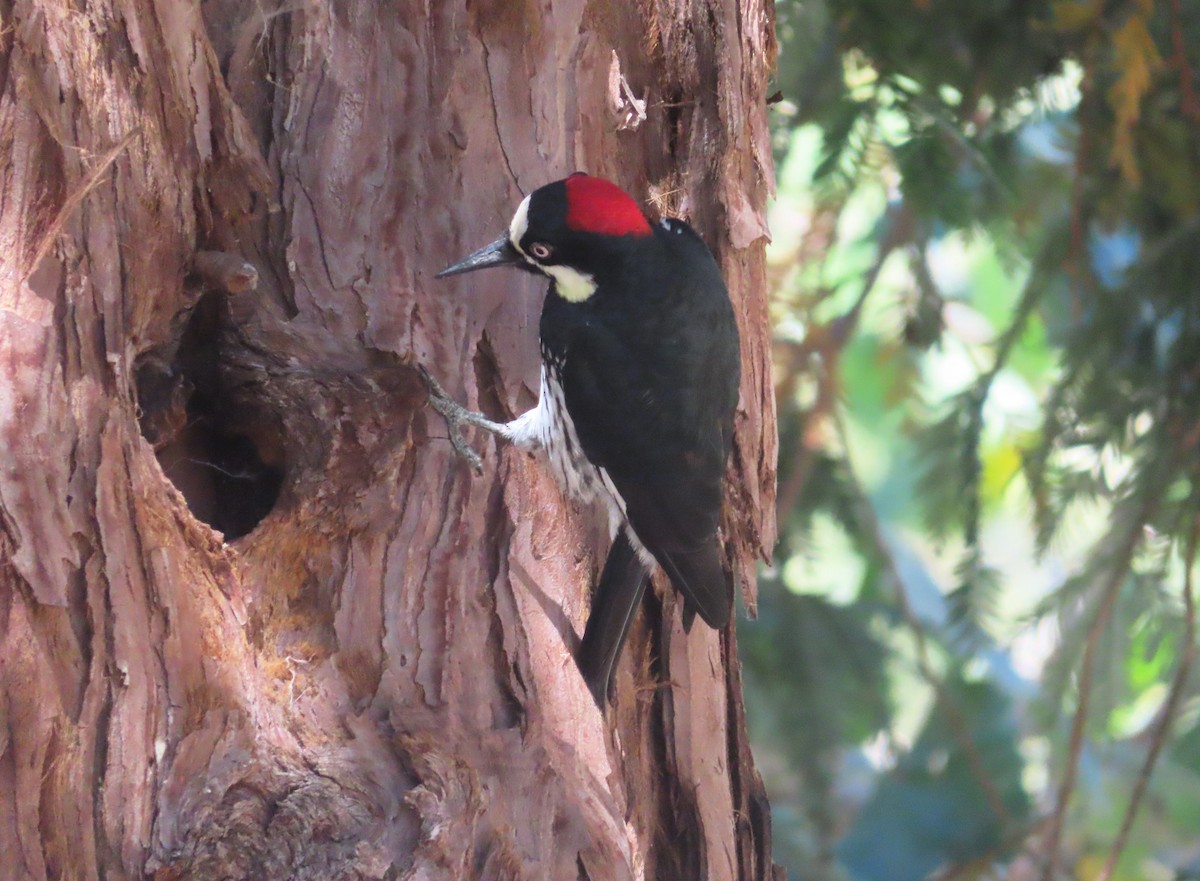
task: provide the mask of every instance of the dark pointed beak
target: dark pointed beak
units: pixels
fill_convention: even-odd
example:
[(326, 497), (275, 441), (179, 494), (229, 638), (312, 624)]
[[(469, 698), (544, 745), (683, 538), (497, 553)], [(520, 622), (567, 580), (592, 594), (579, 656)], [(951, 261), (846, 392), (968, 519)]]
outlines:
[(459, 262), (455, 263), (436, 274), (435, 278), (442, 278), (465, 273), (493, 266), (519, 264), (525, 262), (520, 254), (512, 245), (506, 233), (495, 241), (471, 254)]

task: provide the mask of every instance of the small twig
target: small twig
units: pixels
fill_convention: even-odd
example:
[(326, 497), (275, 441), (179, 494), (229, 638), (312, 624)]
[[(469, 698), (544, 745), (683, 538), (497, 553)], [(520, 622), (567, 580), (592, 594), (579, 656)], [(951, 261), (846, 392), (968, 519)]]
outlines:
[(1000, 843), (982, 856), (968, 861), (948, 866), (937, 874), (930, 876), (928, 881), (965, 881), (982, 877), (982, 870), (1001, 859), (1020, 844), (1037, 835), (1048, 821), (1047, 817), (1041, 817), (1030, 823), (1024, 824), (1014, 832), (1006, 836)]
[(22, 278), (22, 283), (26, 282), (49, 251), (68, 220), (86, 197), (98, 186), (110, 166), (129, 145), (140, 132), (134, 129), (102, 156), (83, 182), (65, 200), (44, 234)]
[(894, 587), (897, 603), (902, 617), (914, 636), (916, 642), (918, 671), (934, 690), (937, 698), (936, 705), (945, 713), (952, 734), (967, 761), (969, 770), (982, 790), (990, 810), (1003, 825), (1008, 825), (1012, 818), (996, 784), (988, 772), (982, 756), (967, 729), (966, 720), (954, 697), (934, 669), (930, 659), (924, 626), (909, 602), (904, 582), (894, 556), (887, 544), (873, 506), (855, 476), (848, 452), (845, 428), (840, 419), (837, 422), (845, 463), (861, 514), (866, 522), (870, 539)]
[[(817, 399), (807, 413), (806, 423), (814, 427), (835, 409), (837, 398), (836, 367), (841, 355), (856, 329), (866, 302), (873, 291), (884, 264), (896, 249), (912, 241), (915, 217), (903, 201), (889, 208), (883, 221), (885, 228), (877, 249), (876, 258), (865, 276), (862, 290), (853, 305), (843, 314), (824, 326), (811, 328), (808, 338), (796, 346), (798, 370), (789, 371), (789, 375), (796, 376), (804, 366), (802, 361), (813, 353), (820, 356), (819, 374), (817, 378)], [(776, 509), (779, 529), (798, 501), (808, 480), (814, 459), (814, 444), (810, 442), (813, 427), (808, 427), (797, 446), (788, 479), (778, 493)], [(780, 388), (790, 390), (791, 384)]]
[(255, 472), (247, 470), (238, 471), (238, 472), (231, 471), (211, 461), (193, 458), (188, 458), (183, 460), (193, 464), (214, 470), (232, 479), (239, 480), (252, 480), (258, 478), (262, 472)]
[(997, 191), (1005, 193), (1011, 198), (1015, 197), (1014, 189), (1002, 179), (991, 162), (983, 151), (962, 129), (963, 122), (973, 122), (977, 131), (983, 131), (989, 119), (977, 107), (973, 119), (961, 119), (956, 116), (951, 118), (942, 105), (929, 99), (928, 95), (916, 93), (910, 96), (910, 103), (928, 116), (936, 127), (957, 149), (954, 158), (964, 160), (987, 178)]
[(1181, 111), (1193, 119), (1200, 121), (1200, 98), (1198, 98), (1194, 83), (1194, 73), (1186, 55), (1186, 40), (1183, 23), (1182, 0), (1172, 0), (1170, 9), (1172, 38), (1174, 54), (1171, 61), (1178, 69), (1180, 81), (1181, 101)]
[(294, 707), (295, 699), (295, 682), (297, 677), (296, 664), (308, 666), (311, 662), (310, 660), (288, 654), (284, 659), (290, 675), (288, 684), (289, 694), (289, 707)]
[[(802, 495), (812, 471), (818, 444), (816, 438), (817, 430), (836, 405), (836, 364), (841, 348), (830, 339), (827, 327), (812, 327), (804, 340), (798, 343), (786, 341), (792, 348), (792, 367), (786, 375), (793, 379), (806, 369), (806, 363), (812, 354), (819, 354), (821, 361), (815, 378), (817, 387), (815, 399), (804, 415), (805, 426), (797, 444), (787, 478), (778, 490), (776, 510), (779, 529), (783, 530), (783, 524)], [(784, 379), (779, 388), (780, 399), (788, 399), (794, 394), (795, 382)]]
[[(1093, 151), (1091, 126), (1081, 124), (1073, 166), (1074, 173), (1069, 201), (1069, 241), (1066, 263), (1069, 292), (1073, 319), (1078, 321), (1083, 315), (1085, 301), (1082, 283), (1087, 273), (1085, 198), (1086, 167)], [(1094, 61), (1095, 51), (1090, 45), (1085, 51), (1082, 61), (1082, 80), (1080, 84), (1080, 97), (1076, 114), (1077, 119), (1083, 120), (1093, 98), (1094, 90), (1092, 65)]]
[(1067, 808), (1074, 789), (1089, 711), (1096, 654), (1101, 636), (1111, 617), (1118, 595), (1128, 573), (1131, 561), (1143, 534), (1143, 526), (1154, 503), (1153, 494), (1147, 492), (1120, 546), (1112, 559), (1110, 574), (1101, 594), (1100, 603), (1086, 637), (1083, 657), (1080, 664), (1077, 705), (1070, 732), (1066, 767), (1051, 818), (1046, 844), (1047, 858), (1041, 881), (1054, 881), (1060, 860), (1060, 842)]
[(989, 392), (991, 386), (998, 375), (1006, 365), (1011, 354), (1025, 329), (1027, 322), (1040, 302), (1046, 287), (1038, 277), (1039, 273), (1036, 268), (1023, 289), (1010, 324), (996, 342), (996, 353), (991, 368), (980, 379), (980, 387)]
[(1145, 758), (1125, 812), (1120, 829), (1096, 881), (1109, 881), (1124, 848), (1157, 761), (1175, 718), (1196, 656), (1196, 617), (1192, 577), (1200, 529), (1200, 517), (1194, 521), (1185, 552), (1185, 569), (1183, 595), (1185, 609), (1183, 653), (1156, 726)]
[(970, 446), (965, 467), (966, 512), (964, 518), (964, 539), (968, 547), (968, 554), (977, 547), (982, 508), (980, 481), (983, 470), (978, 448), (984, 427), (984, 409), (996, 379), (1006, 364), (1046, 288), (1035, 269), (1025, 286), (1011, 322), (996, 343), (996, 353), (990, 368), (977, 379), (969, 399), (968, 424), (966, 436)]
[(901, 201), (892, 205), (885, 213), (883, 220), (884, 228), (875, 259), (864, 280), (864, 286), (859, 296), (848, 312), (836, 321), (846, 325), (842, 329), (844, 342), (856, 327), (863, 307), (872, 291), (887, 260), (896, 249), (913, 242), (916, 218), (906, 201)]

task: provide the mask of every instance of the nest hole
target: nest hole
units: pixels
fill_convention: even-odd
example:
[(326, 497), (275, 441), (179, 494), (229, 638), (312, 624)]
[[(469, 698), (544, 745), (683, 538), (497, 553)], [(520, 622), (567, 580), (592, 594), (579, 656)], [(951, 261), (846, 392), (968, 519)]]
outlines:
[(150, 352), (140, 360), (136, 373), (140, 426), (144, 437), (151, 443), (164, 473), (184, 497), (193, 516), (233, 540), (249, 534), (271, 511), (279, 499), (286, 475), (281, 424), (268, 408), (246, 399), (245, 384), (234, 394), (222, 363), (221, 352), (228, 335), (221, 333), (227, 318), (224, 294), (213, 292), (202, 296), (187, 318), (172, 357), (162, 351)]

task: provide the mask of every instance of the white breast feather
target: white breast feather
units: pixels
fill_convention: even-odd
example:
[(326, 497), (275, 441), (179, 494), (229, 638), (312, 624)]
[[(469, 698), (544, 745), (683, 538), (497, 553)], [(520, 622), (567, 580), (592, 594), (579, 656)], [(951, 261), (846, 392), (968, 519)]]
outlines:
[(573, 421), (566, 407), (562, 388), (556, 376), (557, 368), (543, 364), (540, 381), (540, 397), (537, 406), (506, 425), (510, 441), (522, 449), (544, 448), (554, 477), (567, 493), (582, 503), (591, 503), (599, 499), (604, 502), (608, 518), (610, 535), (615, 535), (617, 530), (624, 527), (634, 549), (647, 567), (654, 565), (654, 560), (628, 524), (625, 503), (613, 483), (606, 469), (595, 466), (584, 455)]

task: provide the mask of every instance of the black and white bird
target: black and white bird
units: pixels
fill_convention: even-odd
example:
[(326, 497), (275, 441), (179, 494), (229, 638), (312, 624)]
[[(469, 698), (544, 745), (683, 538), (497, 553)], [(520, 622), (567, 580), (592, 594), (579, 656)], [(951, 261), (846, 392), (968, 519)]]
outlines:
[(613, 541), (595, 595), (576, 662), (598, 704), (604, 706), (614, 668), (655, 563), (684, 598), (684, 621), (689, 627), (696, 613), (712, 628), (724, 627), (731, 615), (732, 589), (718, 535), (725, 468), (731, 445), (740, 374), (739, 337), (727, 291), (712, 253), (689, 225), (675, 218), (652, 224), (632, 197), (607, 180), (578, 173), (534, 191), (521, 202), (504, 236), (437, 274), (445, 277), (505, 264), (547, 276), (551, 282), (540, 319), (541, 372), (539, 404), (511, 422), (497, 423), (457, 405), (426, 375), (432, 405), (446, 417), (461, 452), (460, 423), (476, 425), (525, 450), (543, 448), (559, 482), (580, 501), (605, 503)]

